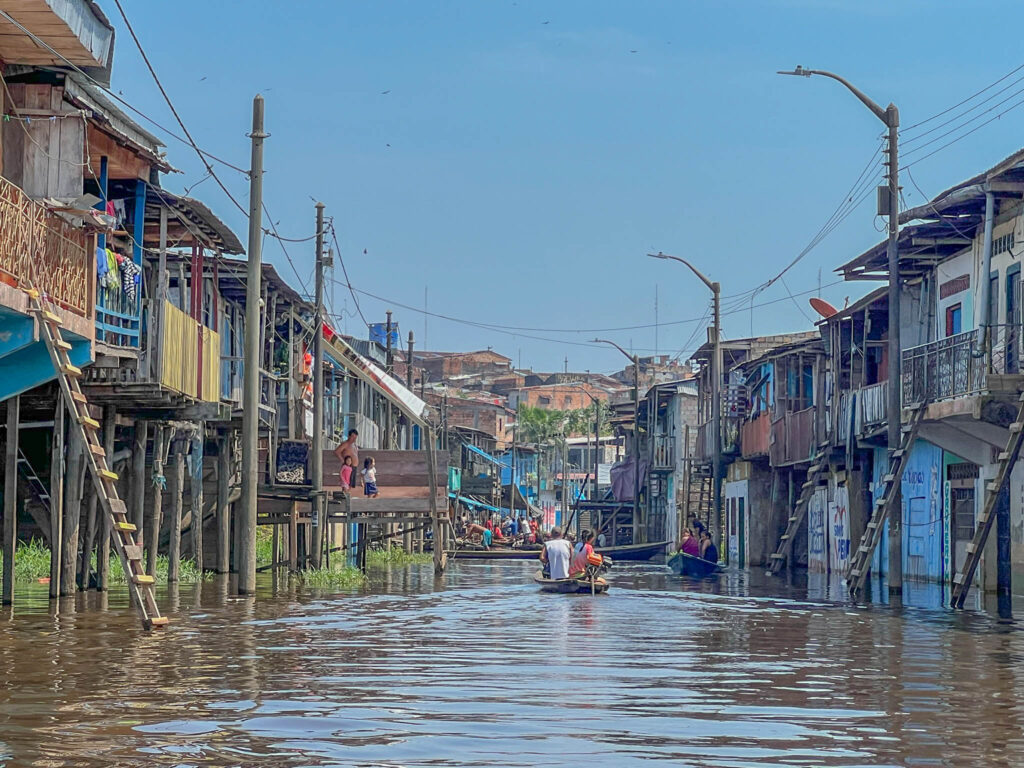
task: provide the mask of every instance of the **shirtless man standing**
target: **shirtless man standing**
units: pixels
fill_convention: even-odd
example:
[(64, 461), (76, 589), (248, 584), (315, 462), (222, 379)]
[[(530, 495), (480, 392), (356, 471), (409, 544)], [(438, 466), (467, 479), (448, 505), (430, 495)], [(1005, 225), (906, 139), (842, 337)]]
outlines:
[[(358, 466), (358, 448), (357, 444), (358, 432), (354, 429), (350, 429), (346, 440), (339, 445), (334, 451), (342, 466), (344, 466), (346, 457), (352, 457), (354, 467)], [(352, 473), (351, 487), (356, 487), (356, 472)]]

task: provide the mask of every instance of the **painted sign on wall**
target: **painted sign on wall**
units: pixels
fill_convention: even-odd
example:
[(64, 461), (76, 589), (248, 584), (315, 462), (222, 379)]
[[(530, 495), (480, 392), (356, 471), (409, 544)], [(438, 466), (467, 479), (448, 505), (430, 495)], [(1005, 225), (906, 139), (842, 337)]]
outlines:
[(844, 484), (836, 487), (833, 500), (828, 503), (828, 538), (829, 550), (828, 565), (830, 572), (844, 574), (848, 565), (851, 547), (849, 517), (849, 496), (848, 489)]
[(826, 573), (828, 565), (826, 519), (827, 495), (827, 488), (822, 487), (816, 490), (809, 500), (807, 513), (808, 529), (808, 570), (815, 573)]

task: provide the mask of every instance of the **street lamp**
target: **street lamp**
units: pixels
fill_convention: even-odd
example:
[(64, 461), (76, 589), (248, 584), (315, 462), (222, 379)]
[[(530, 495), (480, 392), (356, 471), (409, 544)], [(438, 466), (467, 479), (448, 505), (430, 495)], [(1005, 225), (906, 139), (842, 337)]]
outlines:
[(712, 386), (712, 429), (714, 437), (713, 458), (713, 501), (715, 525), (714, 534), (716, 547), (721, 552), (722, 522), (722, 473), (723, 469), (721, 415), (722, 409), (721, 394), (723, 375), (723, 364), (721, 344), (720, 311), (721, 287), (719, 282), (710, 280), (688, 261), (680, 257), (666, 254), (660, 252), (647, 255), (652, 258), (676, 261), (686, 266), (711, 290), (713, 297), (713, 327), (711, 372)]
[[(898, 141), (899, 111), (892, 102), (884, 109), (841, 76), (826, 71), (805, 69), (799, 65), (793, 71), (779, 71), (778, 74), (808, 77), (818, 75), (838, 81), (856, 96), (888, 129), (887, 168), (888, 201), (883, 207), (879, 197), (879, 212), (887, 216), (888, 229), (887, 256), (889, 276), (888, 293), (888, 322), (889, 326), (888, 353), (887, 441), (891, 461), (894, 452), (901, 448), (901, 368), (899, 334), (900, 325), (898, 243), (899, 206), (898, 165)], [(900, 592), (902, 587), (902, 547), (899, 515), (889, 515), (889, 586), (891, 591)]]
[(618, 344), (613, 341), (595, 338), (592, 342), (607, 344), (617, 349), (632, 362), (634, 377), (634, 453), (635, 457), (634, 476), (633, 525), (634, 538), (633, 543), (643, 543), (637, 539), (646, 539), (645, 531), (641, 531), (638, 537), (640, 517), (639, 512), (640, 479), (639, 472), (640, 448), (639, 433), (639, 357), (635, 354), (631, 354)]

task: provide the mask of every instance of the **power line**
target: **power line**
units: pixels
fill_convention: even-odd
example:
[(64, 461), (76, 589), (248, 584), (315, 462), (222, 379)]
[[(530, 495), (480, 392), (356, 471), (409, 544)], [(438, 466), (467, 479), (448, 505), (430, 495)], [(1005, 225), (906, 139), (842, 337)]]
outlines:
[(1024, 69), (1023, 63), (992, 83), (977, 91), (961, 101), (929, 117), (902, 129), (901, 133), (912, 130), (948, 113), (972, 100), (1022, 69)]
[[(358, 313), (365, 326), (369, 329), (369, 325), (363, 313), (354, 288), (351, 283), (344, 261), (340, 245), (338, 241), (336, 231), (332, 221), (331, 229), (332, 239), (335, 246), (336, 257), (341, 265), (345, 279), (345, 284), (349, 289)], [(335, 284), (336, 280), (331, 276), (331, 282)]]

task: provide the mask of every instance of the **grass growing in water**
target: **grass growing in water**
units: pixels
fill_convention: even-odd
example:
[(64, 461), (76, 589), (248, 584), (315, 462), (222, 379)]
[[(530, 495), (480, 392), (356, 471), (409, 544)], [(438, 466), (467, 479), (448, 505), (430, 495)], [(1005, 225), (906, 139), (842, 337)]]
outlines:
[(383, 550), (368, 550), (366, 554), (367, 569), (382, 569), (392, 567), (402, 567), (410, 565), (419, 565), (432, 563), (432, 555), (424, 553), (407, 553), (399, 547), (393, 547)]
[(306, 586), (313, 587), (353, 588), (361, 586), (366, 580), (365, 576), (358, 568), (351, 566), (346, 566), (339, 568), (323, 567), (319, 569), (304, 570), (301, 575)]
[(270, 527), (266, 526), (261, 526), (257, 528), (256, 543), (256, 558), (257, 564), (270, 564), (273, 560), (273, 533)]
[[(50, 576), (50, 550), (42, 539), (34, 538), (27, 542), (19, 542), (15, 555), (15, 582), (20, 583), (31, 583)], [(199, 572), (194, 561), (190, 559), (181, 559), (179, 570), (179, 581), (184, 582), (195, 582), (212, 578), (212, 574)], [(127, 583), (120, 559), (112, 550), (110, 564), (110, 584), (123, 584)], [(157, 559), (156, 583), (166, 582), (169, 562), (166, 556), (160, 555)], [(98, 561), (94, 552), (92, 558), (93, 572)], [(2, 563), (2, 553), (0, 553), (0, 563)]]

